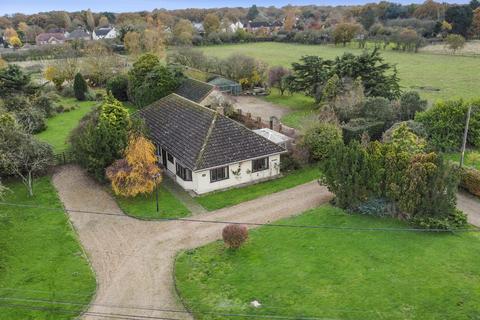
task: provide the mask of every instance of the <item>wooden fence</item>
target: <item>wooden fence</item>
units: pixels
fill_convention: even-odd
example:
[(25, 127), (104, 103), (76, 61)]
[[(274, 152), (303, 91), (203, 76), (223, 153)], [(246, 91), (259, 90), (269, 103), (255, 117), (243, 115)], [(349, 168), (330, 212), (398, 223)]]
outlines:
[(251, 129), (256, 129), (269, 128), (285, 135), (291, 138), (296, 139), (298, 138), (299, 134), (297, 130), (284, 125), (276, 117), (272, 117), (266, 121), (260, 117), (254, 117), (249, 113), (243, 113), (241, 109), (238, 109), (234, 111), (232, 118), (242, 123), (246, 126)]

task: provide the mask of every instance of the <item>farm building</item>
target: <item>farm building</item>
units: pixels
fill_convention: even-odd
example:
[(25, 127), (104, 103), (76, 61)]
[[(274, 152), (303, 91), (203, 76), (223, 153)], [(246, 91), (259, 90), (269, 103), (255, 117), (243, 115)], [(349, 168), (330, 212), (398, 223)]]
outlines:
[(287, 152), (284, 148), (257, 134), (235, 121), (214, 110), (210, 109), (176, 94), (172, 94), (139, 111), (138, 115), (145, 121), (150, 133), (150, 138), (157, 147), (157, 155), (160, 163), (166, 169), (166, 173), (185, 189), (200, 194), (273, 178), (280, 175), (280, 154)]

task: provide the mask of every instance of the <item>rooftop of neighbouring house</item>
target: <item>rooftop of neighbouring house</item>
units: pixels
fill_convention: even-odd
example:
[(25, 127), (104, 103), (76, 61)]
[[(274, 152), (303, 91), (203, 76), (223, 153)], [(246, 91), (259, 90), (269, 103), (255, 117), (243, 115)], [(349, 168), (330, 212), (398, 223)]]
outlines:
[(200, 105), (176, 94), (170, 94), (141, 110), (137, 113), (145, 122), (149, 130), (152, 141), (174, 155), (180, 163), (193, 171), (211, 168), (270, 155), (286, 152), (284, 148), (255, 133), (241, 124), (213, 110)]
[(215, 87), (214, 85), (190, 78), (186, 78), (180, 86), (175, 92), (177, 94), (185, 98), (193, 101), (199, 103), (205, 99), (214, 89)]

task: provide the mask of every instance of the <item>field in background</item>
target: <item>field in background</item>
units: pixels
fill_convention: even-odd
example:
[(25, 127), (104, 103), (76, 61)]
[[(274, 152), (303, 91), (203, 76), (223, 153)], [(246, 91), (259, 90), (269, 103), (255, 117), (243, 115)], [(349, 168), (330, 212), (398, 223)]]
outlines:
[[(470, 57), (422, 53), (407, 53), (388, 50), (381, 52), (386, 61), (397, 65), (403, 90), (418, 90), (422, 96), (432, 102), (438, 99), (465, 98), (471, 98), (479, 96), (480, 82), (480, 57)], [(292, 62), (296, 62), (304, 55), (317, 55), (330, 59), (348, 52), (360, 54), (363, 50), (350, 47), (336, 47), (332, 45), (308, 45), (267, 42), (257, 43), (226, 45), (204, 47), (200, 48), (208, 55), (224, 57), (234, 53), (239, 53), (253, 56), (266, 62), (271, 66), (278, 65), (290, 66)]]

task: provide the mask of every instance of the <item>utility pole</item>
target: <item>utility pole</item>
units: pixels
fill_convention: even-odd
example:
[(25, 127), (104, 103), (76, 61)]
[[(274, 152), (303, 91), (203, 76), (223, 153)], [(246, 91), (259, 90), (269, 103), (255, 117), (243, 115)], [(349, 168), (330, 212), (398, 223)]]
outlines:
[(465, 127), (462, 145), (461, 151), (460, 168), (462, 167), (464, 163), (465, 151), (468, 134), (469, 127), (469, 123), (470, 119), (472, 106), (470, 105), (467, 112), (466, 122)]

